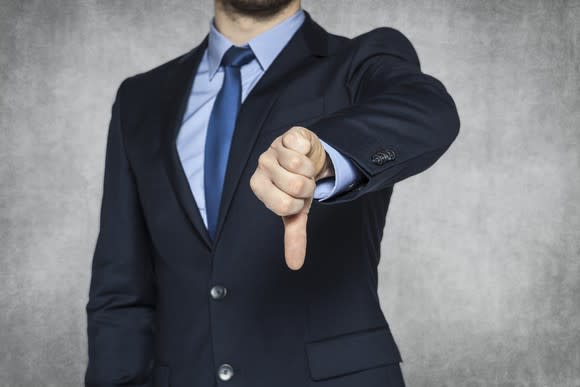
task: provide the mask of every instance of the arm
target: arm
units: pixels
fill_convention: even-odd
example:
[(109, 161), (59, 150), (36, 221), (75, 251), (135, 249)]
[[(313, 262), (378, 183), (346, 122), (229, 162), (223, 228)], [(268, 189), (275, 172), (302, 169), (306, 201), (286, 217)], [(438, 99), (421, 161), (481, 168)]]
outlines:
[(384, 189), (406, 178), (421, 172), (431, 166), (447, 150), (458, 134), (460, 123), (455, 104), (442, 83), (435, 78), (421, 72), (419, 60), (413, 47), (404, 35), (395, 29), (383, 27), (375, 29), (357, 38), (361, 40), (359, 47), (353, 54), (348, 72), (347, 87), (351, 97), (351, 105), (321, 118), (307, 127), (334, 148), (354, 162), (365, 178), (357, 188), (319, 202), (328, 205), (353, 200), (367, 193)]
[(355, 183), (363, 178), (363, 174), (356, 168), (353, 163), (324, 141), (319, 139), (327, 153), (327, 157), (329, 157), (333, 166), (334, 176), (318, 180), (316, 186), (313, 198), (322, 201), (334, 196), (345, 191), (347, 189), (353, 187)]
[(85, 375), (85, 385), (99, 387), (123, 385), (145, 386), (153, 362), (153, 333), (154, 293), (151, 256), (151, 243), (144, 221), (133, 174), (125, 152), (120, 116), (122, 84), (113, 105), (107, 141), (103, 192), (100, 219), (100, 229), (93, 257), (89, 300), (86, 306), (88, 342), (88, 364)]

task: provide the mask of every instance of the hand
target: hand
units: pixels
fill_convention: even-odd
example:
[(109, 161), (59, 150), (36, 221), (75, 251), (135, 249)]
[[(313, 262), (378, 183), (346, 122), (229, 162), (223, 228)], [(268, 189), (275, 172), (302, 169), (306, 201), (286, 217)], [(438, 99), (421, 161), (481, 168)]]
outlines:
[(297, 270), (302, 267), (305, 259), (307, 238), (306, 231), (307, 217), (312, 203), (317, 179), (335, 175), (332, 163), (317, 135), (305, 127), (295, 126), (274, 140), (268, 149), (260, 155), (257, 168), (250, 180), (250, 187), (263, 204), (283, 219), (285, 231), (284, 236), (285, 260), (288, 267), (293, 270)]

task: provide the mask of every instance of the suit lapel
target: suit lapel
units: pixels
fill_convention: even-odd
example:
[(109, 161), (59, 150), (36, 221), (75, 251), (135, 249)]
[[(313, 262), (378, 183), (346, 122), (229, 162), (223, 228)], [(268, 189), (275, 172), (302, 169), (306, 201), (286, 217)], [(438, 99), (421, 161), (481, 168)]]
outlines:
[(210, 238), (188, 183), (177, 153), (176, 139), (195, 75), (208, 41), (208, 36), (195, 48), (179, 60), (175, 71), (167, 82), (165, 96), (167, 130), (164, 133), (164, 146), (167, 171), (179, 202), (194, 227), (208, 248), (213, 249), (219, 240), (234, 194), (265, 120), (280, 94), (287, 79), (291, 79), (294, 73), (301, 71), (301, 66), (307, 65), (313, 56), (327, 56), (327, 32), (314, 22), (308, 12), (304, 10), (305, 14), (304, 22), (252, 89), (240, 107), (229, 153), (225, 179), (216, 229), (215, 243)]
[(162, 133), (162, 142), (163, 158), (166, 170), (177, 199), (190, 222), (208, 248), (211, 248), (212, 242), (192, 193), (188, 180), (179, 158), (176, 142), (183, 116), (196, 72), (208, 43), (208, 35), (206, 35), (202, 42), (196, 47), (177, 61), (176, 68), (169, 76), (164, 87), (163, 109), (164, 115), (164, 123)]

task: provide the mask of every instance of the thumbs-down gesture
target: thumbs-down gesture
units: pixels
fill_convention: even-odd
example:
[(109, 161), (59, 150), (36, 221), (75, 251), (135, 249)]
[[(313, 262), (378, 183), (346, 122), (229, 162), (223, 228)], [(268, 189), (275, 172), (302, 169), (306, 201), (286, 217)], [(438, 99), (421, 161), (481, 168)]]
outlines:
[(266, 207), (281, 217), (284, 224), (284, 238), (285, 260), (288, 267), (293, 270), (297, 270), (302, 267), (305, 259), (307, 238), (306, 233), (307, 217), (312, 203), (317, 179), (335, 175), (332, 163), (317, 135), (304, 127), (295, 126), (274, 140), (268, 149), (259, 156), (257, 168), (250, 180), (251, 189)]

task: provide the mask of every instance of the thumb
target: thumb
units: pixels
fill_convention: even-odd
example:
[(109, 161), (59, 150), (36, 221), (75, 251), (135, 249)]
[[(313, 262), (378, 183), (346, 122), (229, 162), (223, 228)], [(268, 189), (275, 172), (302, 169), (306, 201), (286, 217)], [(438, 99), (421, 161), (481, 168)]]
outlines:
[(313, 198), (309, 198), (302, 210), (298, 213), (282, 217), (285, 231), (284, 235), (285, 260), (288, 267), (293, 270), (299, 270), (303, 265), (305, 260), (307, 240), (307, 236), (306, 234), (308, 213), (312, 203)]

